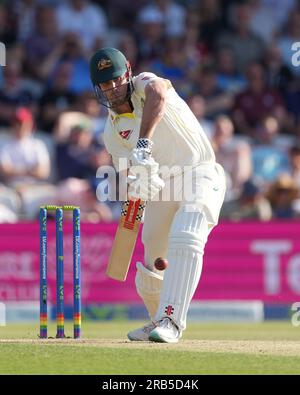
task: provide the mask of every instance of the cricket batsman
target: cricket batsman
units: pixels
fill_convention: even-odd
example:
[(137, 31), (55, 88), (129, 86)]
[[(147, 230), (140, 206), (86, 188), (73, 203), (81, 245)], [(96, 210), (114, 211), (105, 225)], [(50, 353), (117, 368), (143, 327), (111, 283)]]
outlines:
[[(128, 198), (140, 199), (147, 202), (145, 211), (142, 238), (145, 253), (144, 264), (138, 262), (135, 281), (137, 292), (142, 298), (152, 320), (143, 327), (128, 333), (128, 338), (133, 341), (147, 341), (177, 343), (186, 327), (186, 319), (189, 306), (200, 279), (202, 269), (204, 249), (209, 233), (217, 223), (225, 192), (225, 178), (223, 168), (216, 162), (212, 147), (202, 128), (184, 100), (179, 97), (169, 81), (149, 72), (145, 72), (133, 77), (130, 63), (119, 50), (112, 48), (102, 48), (93, 55), (90, 61), (90, 76), (99, 102), (108, 108), (109, 112), (104, 133), (104, 142), (117, 171), (121, 171), (120, 159), (125, 158), (128, 162)], [(165, 271), (157, 271), (153, 262), (159, 257), (166, 258), (169, 264)], [(183, 189), (190, 189), (188, 193)]]

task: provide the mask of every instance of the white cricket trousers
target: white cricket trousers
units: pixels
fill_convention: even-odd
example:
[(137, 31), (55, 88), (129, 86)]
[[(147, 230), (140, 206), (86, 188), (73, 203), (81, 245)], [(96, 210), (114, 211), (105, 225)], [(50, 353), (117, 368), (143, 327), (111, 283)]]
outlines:
[[(186, 328), (186, 318), (189, 306), (200, 279), (202, 267), (204, 249), (209, 233), (218, 222), (219, 214), (224, 198), (226, 183), (223, 167), (216, 163), (203, 163), (191, 172), (185, 174), (185, 178), (177, 189), (175, 198), (171, 201), (153, 201), (147, 203), (145, 214), (142, 237), (145, 253), (144, 259), (146, 268), (160, 275), (163, 279), (161, 287), (157, 293), (153, 310), (153, 299), (152, 302), (152, 312), (150, 316), (155, 320), (159, 320), (165, 317), (170, 317), (182, 331)], [(170, 266), (163, 272), (158, 272), (154, 267), (154, 260), (159, 257), (167, 258)], [(143, 289), (139, 293), (143, 298)], [(190, 189), (185, 193), (184, 188)]]

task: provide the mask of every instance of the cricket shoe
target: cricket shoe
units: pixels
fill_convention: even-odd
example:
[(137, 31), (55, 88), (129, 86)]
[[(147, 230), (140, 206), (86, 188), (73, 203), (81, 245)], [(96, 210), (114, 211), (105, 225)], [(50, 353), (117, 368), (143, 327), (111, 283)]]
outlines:
[(150, 333), (156, 326), (152, 321), (144, 326), (135, 330), (131, 331), (127, 334), (128, 339), (132, 341), (149, 341), (149, 335)]
[(149, 341), (168, 343), (177, 343), (180, 338), (182, 337), (182, 333), (181, 332), (174, 322), (169, 318), (163, 318), (157, 323), (155, 328), (153, 329), (149, 335)]

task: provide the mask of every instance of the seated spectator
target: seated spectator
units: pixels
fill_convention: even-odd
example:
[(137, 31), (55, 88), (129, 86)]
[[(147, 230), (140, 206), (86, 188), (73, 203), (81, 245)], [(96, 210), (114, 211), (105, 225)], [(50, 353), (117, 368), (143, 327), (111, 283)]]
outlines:
[(48, 151), (44, 142), (38, 139), (33, 136), (33, 117), (31, 113), (28, 109), (22, 107), (16, 109), (13, 117), (11, 121), (12, 136), (9, 141), (3, 144), (0, 151), (0, 176), (7, 186), (11, 187), (18, 193), (21, 198), (22, 205), (21, 212), (27, 219), (31, 219), (35, 218), (39, 207), (47, 197), (52, 196), (55, 188), (47, 182), (50, 172), (50, 160)]
[[(271, 18), (274, 20), (276, 28), (276, 33), (280, 29), (286, 24), (290, 12), (296, 5), (297, 0), (283, 0), (285, 1), (279, 0), (251, 0), (252, 7), (255, 2), (257, 7), (258, 5), (258, 9), (262, 9), (266, 10), (269, 14), (269, 18)], [(252, 12), (252, 16), (255, 15), (255, 11), (254, 14)]]
[(118, 43), (117, 48), (125, 55), (126, 59), (128, 59), (132, 68), (132, 70), (136, 70), (138, 66), (138, 48), (137, 43), (134, 36), (131, 32), (125, 31), (124, 31), (121, 36)]
[(154, 0), (151, 4), (147, 5), (139, 11), (138, 19), (141, 21), (147, 20), (151, 16), (156, 15), (161, 18), (165, 31), (166, 36), (182, 36), (185, 31), (185, 23), (186, 13), (185, 8), (181, 6), (172, 0)]
[(247, 69), (247, 75), (248, 87), (236, 96), (233, 114), (236, 127), (238, 132), (245, 134), (253, 137), (256, 126), (267, 116), (274, 116), (282, 125), (286, 114), (282, 98), (278, 91), (270, 89), (266, 86), (266, 76), (262, 65), (253, 62)]
[(296, 145), (294, 145), (290, 148), (289, 152), (290, 166), (290, 173), (294, 181), (299, 189), (300, 191), (300, 144), (299, 143)]
[(243, 75), (238, 72), (235, 65), (233, 53), (232, 49), (223, 47), (225, 48), (220, 48), (217, 54), (217, 84), (219, 88), (226, 92), (230, 93), (235, 94), (239, 93), (242, 89), (244, 89), (246, 85), (246, 81)]
[(75, 94), (69, 89), (72, 72), (72, 67), (70, 63), (66, 62), (61, 62), (58, 66), (56, 70), (51, 84), (48, 89), (45, 90), (39, 101), (40, 107), (38, 123), (39, 129), (48, 133), (52, 133), (56, 122), (60, 113), (64, 111), (70, 111), (75, 102), (76, 98)]
[(43, 79), (44, 75), (42, 73), (41, 65), (45, 60), (55, 49), (60, 41), (61, 38), (57, 28), (56, 10), (51, 5), (43, 5), (36, 8), (35, 19), (35, 28), (31, 35), (25, 40), (26, 55), (27, 53), (26, 60), (27, 67), (33, 77), (40, 79)]
[(289, 67), (292, 74), (296, 76), (300, 76), (300, 67), (294, 67), (291, 60), (293, 53), (291, 49), (293, 44), (296, 42), (300, 42), (300, 9), (296, 8), (291, 11), (286, 27), (286, 28), (281, 37), (278, 38), (278, 47), (280, 48), (283, 59), (284, 64)]
[(187, 102), (191, 110), (199, 122), (204, 131), (209, 138), (211, 138), (213, 133), (214, 126), (214, 122), (209, 120), (205, 118), (205, 101), (202, 96), (198, 95), (194, 95), (189, 98)]
[(58, 144), (56, 153), (58, 173), (59, 179), (62, 180), (72, 177), (82, 179), (91, 179), (96, 177), (96, 172), (99, 166), (103, 165), (110, 164), (110, 157), (106, 150), (93, 140), (93, 135), (90, 129), (84, 125), (77, 125), (71, 129), (70, 135), (66, 142)]
[(199, 32), (200, 40), (203, 40), (206, 44), (210, 52), (214, 52), (214, 46), (217, 39), (219, 37), (224, 26), (223, 22), (223, 14), (224, 10), (222, 9), (221, 0), (202, 0), (195, 3), (194, 9), (193, 6), (193, 2), (191, 2), (191, 11), (194, 13), (199, 15), (200, 21), (199, 28)]
[(276, 180), (280, 174), (289, 171), (289, 163), (287, 151), (276, 142), (279, 135), (279, 126), (277, 120), (272, 117), (266, 117), (257, 128), (255, 134), (256, 142), (252, 149), (253, 176), (255, 181), (264, 189), (268, 187), (268, 185)]
[(188, 78), (188, 75), (194, 65), (189, 60), (186, 55), (184, 44), (184, 40), (180, 38), (168, 38), (165, 42), (164, 47), (164, 51), (161, 57), (154, 61), (149, 65), (152, 72), (163, 78), (170, 80), (181, 97), (185, 98), (191, 94), (192, 88), (191, 84)]
[(103, 40), (108, 33), (107, 28), (107, 17), (100, 6), (98, 4), (94, 4), (89, 0), (71, 0), (68, 2), (61, 2), (57, 9), (58, 27), (60, 32), (64, 33), (73, 32), (76, 36), (81, 38), (84, 49), (87, 50), (92, 48), (95, 40), (101, 37)]
[(40, 75), (47, 80), (48, 85), (52, 85), (57, 71), (60, 67), (60, 63), (68, 63), (71, 67), (71, 74), (69, 80), (68, 88), (73, 94), (78, 94), (91, 89), (89, 74), (89, 69), (88, 62), (84, 54), (80, 39), (73, 33), (67, 33), (61, 40), (53, 50), (40, 65)]
[[(188, 59), (191, 59), (195, 65), (194, 68), (197, 68), (199, 64), (207, 62), (207, 59), (210, 60), (209, 56), (210, 56), (207, 43), (201, 35), (199, 36), (200, 23), (201, 19), (200, 15), (197, 11), (197, 7), (194, 8), (190, 8), (186, 11), (188, 11), (186, 21), (186, 27), (184, 37), (185, 44), (185, 49)], [(192, 74), (191, 76), (192, 80), (194, 77)], [(195, 73), (197, 73), (197, 69), (195, 69)]]
[(23, 42), (34, 32), (36, 19), (36, 15), (37, 1), (35, 0), (21, 0), (17, 1), (10, 2), (16, 19), (16, 29), (17, 35), (19, 40)]
[(212, 144), (214, 148), (217, 162), (223, 166), (227, 177), (227, 183), (226, 200), (231, 200), (240, 195), (243, 184), (251, 177), (252, 171), (250, 145), (245, 141), (236, 140), (233, 135), (234, 129), (232, 121), (227, 116), (219, 116), (215, 123), (215, 128), (212, 137)]
[(299, 123), (300, 123), (300, 77), (298, 77), (295, 81), (288, 86), (285, 97), (286, 105), (287, 110), (291, 118), (291, 123), (293, 128), (294, 127)]
[[(109, 17), (110, 24), (113, 28), (117, 26), (120, 29), (124, 30), (128, 30), (128, 26), (134, 26), (136, 22), (136, 18), (140, 9), (141, 9), (148, 0), (130, 0), (130, 7), (128, 7), (128, 3), (123, 0), (115, 0), (106, 2), (105, 6), (106, 12)], [(131, 11), (134, 10), (134, 12)]]
[(232, 221), (240, 221), (248, 219), (263, 221), (269, 221), (272, 217), (272, 210), (271, 206), (269, 202), (264, 196), (258, 185), (256, 185), (253, 181), (249, 180), (244, 183), (242, 187), (241, 195), (237, 199), (229, 201), (225, 201), (221, 211), (221, 219), (228, 219)]
[(33, 105), (34, 99), (31, 93), (25, 86), (25, 82), (20, 64), (11, 60), (7, 64), (3, 69), (3, 76), (4, 78), (2, 86), (0, 90), (0, 127), (9, 127), (11, 119), (17, 106), (28, 106)]
[(237, 68), (238, 72), (244, 74), (247, 67), (251, 62), (261, 61), (263, 58), (265, 50), (263, 40), (252, 32), (250, 27), (251, 19), (251, 6), (248, 1), (243, 3), (234, 5), (232, 17), (232, 31), (226, 31), (220, 35), (217, 41), (217, 48), (222, 48), (224, 47), (229, 48), (233, 51), (234, 57), (234, 62)]
[(88, 128), (92, 128), (92, 123), (90, 117), (82, 112), (78, 111), (69, 111), (67, 112), (62, 112), (59, 116), (57, 122), (55, 126), (54, 134), (55, 142), (58, 144), (66, 143), (69, 139), (71, 130), (79, 125), (84, 125)]
[[(72, 68), (71, 76), (69, 81), (69, 85), (68, 87), (71, 92), (78, 94), (91, 89), (89, 75), (89, 67), (88, 62), (86, 58), (81, 44), (81, 40), (75, 35), (72, 33), (68, 33), (64, 38), (63, 42), (63, 46), (61, 56), (58, 62), (53, 66), (57, 66), (52, 69), (55, 76), (55, 68), (59, 66), (62, 61), (62, 63), (66, 62), (70, 64)], [(52, 81), (52, 78), (50, 78), (50, 85)]]
[(269, 88), (273, 89), (278, 90), (281, 95), (285, 95), (290, 83), (293, 81), (293, 75), (288, 66), (284, 64), (280, 49), (275, 43), (269, 45), (266, 51), (266, 55), (264, 58), (264, 64), (266, 72), (266, 83)]
[(251, 31), (261, 38), (265, 43), (266, 45), (270, 45), (275, 38), (277, 33), (280, 29), (281, 26), (278, 22), (278, 18), (276, 18), (277, 8), (278, 10), (278, 4), (274, 4), (274, 1), (252, 0), (250, 2), (252, 8), (251, 13), (250, 23)]
[(98, 141), (99, 144), (104, 145), (103, 138), (103, 134), (107, 117), (107, 110), (104, 106), (100, 106), (93, 92), (86, 92), (77, 97), (77, 100), (75, 104), (77, 110), (83, 114), (87, 115), (91, 124), (90, 125), (94, 138)]
[(272, 184), (270, 186), (267, 192), (266, 196), (270, 202), (272, 209), (272, 214), (273, 218), (280, 219), (290, 219), (299, 216), (299, 212), (297, 212), (296, 207), (297, 200), (299, 197), (299, 190), (296, 184), (288, 173), (279, 176), (277, 180)]
[(16, 22), (11, 9), (7, 6), (5, 6), (1, 1), (0, 8), (0, 42), (5, 43), (6, 46), (9, 47), (15, 43), (17, 39)]
[(205, 102), (205, 117), (210, 120), (214, 120), (220, 115), (229, 113), (232, 107), (233, 103), (233, 97), (231, 93), (226, 92), (218, 87), (217, 80), (217, 73), (214, 67), (210, 66), (204, 66), (200, 71), (198, 79), (197, 84), (194, 89), (196, 94), (200, 94), (204, 98)]
[(50, 173), (50, 162), (48, 152), (43, 142), (37, 139), (33, 135), (33, 118), (31, 112), (27, 109), (23, 107), (16, 109), (11, 122), (12, 130), (13, 135), (10, 140), (1, 147), (0, 157), (1, 175), (7, 185), (13, 186), (33, 184), (38, 182), (47, 180)]
[(139, 61), (142, 62), (152, 61), (158, 58), (162, 54), (161, 42), (164, 37), (164, 31), (163, 18), (158, 10), (153, 10), (144, 14), (140, 14), (138, 18), (138, 28), (136, 32), (137, 38), (138, 49)]

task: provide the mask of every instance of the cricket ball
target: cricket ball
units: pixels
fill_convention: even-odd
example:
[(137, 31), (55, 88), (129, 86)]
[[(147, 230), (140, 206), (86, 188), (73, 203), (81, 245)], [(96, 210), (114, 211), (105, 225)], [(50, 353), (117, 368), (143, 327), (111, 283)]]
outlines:
[(161, 271), (165, 270), (168, 266), (168, 261), (165, 259), (161, 257), (160, 257), (155, 260), (154, 265), (156, 269)]

